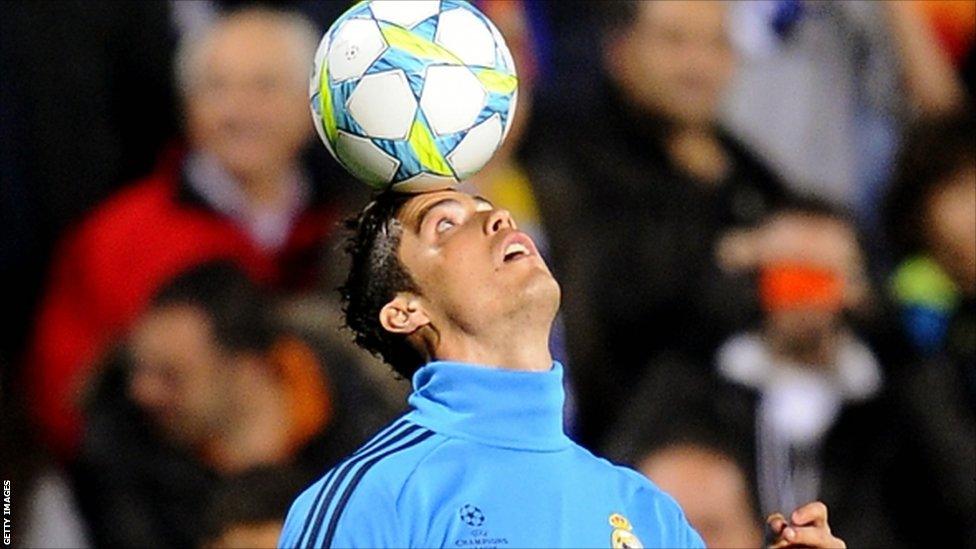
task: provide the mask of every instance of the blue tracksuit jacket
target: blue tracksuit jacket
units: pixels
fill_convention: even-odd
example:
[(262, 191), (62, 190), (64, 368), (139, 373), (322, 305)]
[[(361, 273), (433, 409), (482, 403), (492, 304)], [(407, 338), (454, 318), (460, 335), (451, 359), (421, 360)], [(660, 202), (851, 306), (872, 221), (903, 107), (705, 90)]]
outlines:
[(413, 379), (414, 391), (409, 400), (412, 410), (381, 432), (299, 496), (288, 514), (279, 547), (451, 547), (512, 549), (530, 547), (704, 547), (702, 540), (689, 525), (677, 503), (637, 472), (610, 464), (571, 441), (563, 432), (563, 368), (556, 362), (548, 373), (523, 372), (452, 362), (433, 362), (418, 370)]

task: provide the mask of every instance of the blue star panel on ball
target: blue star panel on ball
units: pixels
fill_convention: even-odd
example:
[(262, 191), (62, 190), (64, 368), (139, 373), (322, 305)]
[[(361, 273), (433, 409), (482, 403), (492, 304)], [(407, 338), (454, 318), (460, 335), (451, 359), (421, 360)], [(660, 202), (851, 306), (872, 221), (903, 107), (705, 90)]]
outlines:
[(351, 173), (374, 188), (413, 192), (451, 187), (481, 170), (505, 138), (513, 116), (517, 97), (517, 79), (513, 59), (498, 29), (470, 3), (454, 0), (375, 0), (360, 2), (340, 17), (325, 34), (316, 53), (310, 84), (310, 102), (316, 130), (332, 155)]

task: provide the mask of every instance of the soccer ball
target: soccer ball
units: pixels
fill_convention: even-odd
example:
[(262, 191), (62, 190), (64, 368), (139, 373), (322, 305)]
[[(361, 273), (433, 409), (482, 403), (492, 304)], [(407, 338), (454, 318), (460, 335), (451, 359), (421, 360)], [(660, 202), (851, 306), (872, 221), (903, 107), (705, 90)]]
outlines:
[(351, 173), (376, 189), (416, 192), (452, 187), (481, 169), (504, 140), (512, 121), (517, 97), (517, 78), (512, 57), (498, 29), (470, 3), (454, 0), (369, 0), (358, 3), (341, 16), (326, 32), (316, 53), (310, 84), (310, 103), (316, 131), (332, 155)]

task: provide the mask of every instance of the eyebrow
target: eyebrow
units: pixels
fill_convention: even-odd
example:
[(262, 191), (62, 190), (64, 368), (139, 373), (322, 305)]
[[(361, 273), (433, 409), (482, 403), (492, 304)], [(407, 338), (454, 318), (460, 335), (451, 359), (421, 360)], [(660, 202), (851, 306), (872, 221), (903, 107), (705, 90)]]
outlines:
[[(428, 214), (436, 208), (449, 204), (461, 206), (461, 202), (454, 198), (446, 197), (425, 206), (419, 213), (416, 228), (418, 232), (422, 226)], [(480, 196), (472, 196), (474, 201), (488, 205), (490, 208), (494, 209), (494, 206), (492, 202)]]
[(456, 199), (447, 197), (431, 203), (425, 206), (418, 215), (418, 221), (416, 225), (416, 231), (419, 231), (423, 224), (427, 216), (433, 209), (452, 203), (460, 205), (460, 202)]
[(481, 202), (486, 204), (492, 208), (493, 210), (494, 208), (494, 204), (490, 201), (483, 197), (478, 195), (476, 195), (472, 198), (477, 202)]

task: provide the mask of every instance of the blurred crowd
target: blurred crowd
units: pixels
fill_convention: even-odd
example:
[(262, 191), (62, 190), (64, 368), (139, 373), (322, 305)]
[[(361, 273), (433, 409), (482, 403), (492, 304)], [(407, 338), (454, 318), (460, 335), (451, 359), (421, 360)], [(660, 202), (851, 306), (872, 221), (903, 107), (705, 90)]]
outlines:
[[(829, 506), (832, 529), (853, 546), (975, 546), (976, 526), (976, 4), (967, 0), (900, 2), (792, 0), (628, 2), (476, 1), (502, 31), (521, 77), (517, 116), (506, 143), (484, 170), (462, 185), (507, 209), (538, 244), (564, 290), (551, 349), (568, 371), (567, 431), (585, 447), (639, 470), (676, 498), (710, 547), (757, 547), (764, 516), (819, 498)], [(307, 72), (320, 36), (349, 3), (294, 0), (271, 3), (207, 1), (8, 3), (0, 20), (0, 259), (8, 326), (0, 337), (0, 473), (13, 482), (15, 546), (261, 547), (274, 545), (291, 498), (403, 409), (408, 384), (349, 341), (334, 290), (346, 270), (340, 221), (366, 204), (367, 187), (351, 179), (314, 137), (307, 104)]]

